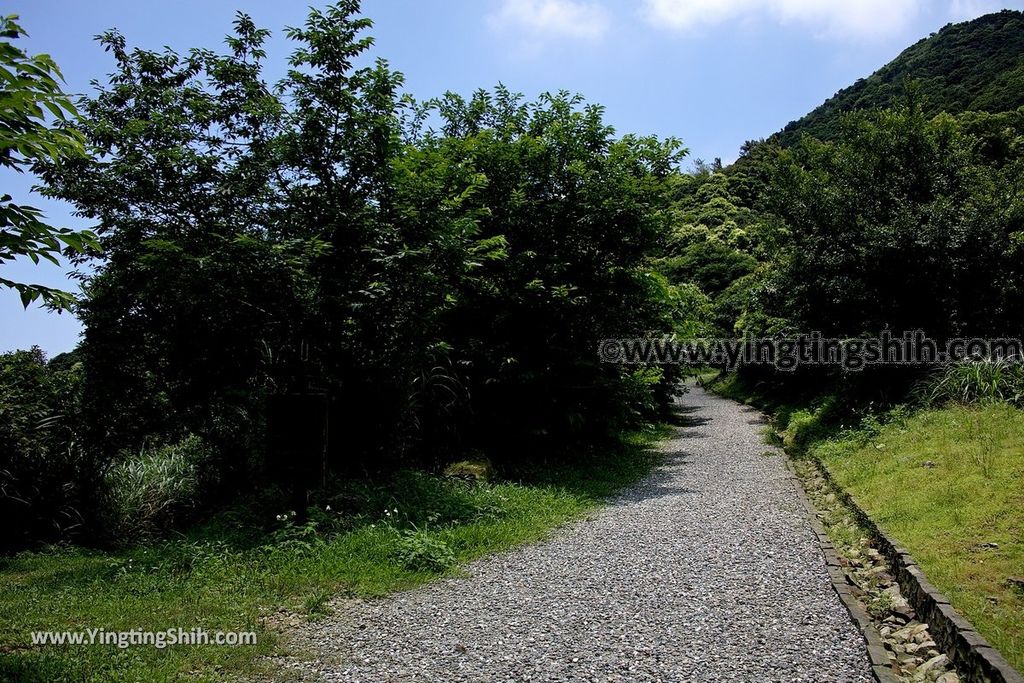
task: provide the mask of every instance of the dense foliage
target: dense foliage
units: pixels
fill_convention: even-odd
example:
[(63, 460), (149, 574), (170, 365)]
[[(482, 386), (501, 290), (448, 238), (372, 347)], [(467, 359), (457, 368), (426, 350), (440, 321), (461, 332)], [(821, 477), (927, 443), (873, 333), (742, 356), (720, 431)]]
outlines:
[(894, 60), (870, 76), (841, 91), (804, 117), (791, 123), (775, 137), (782, 144), (794, 144), (804, 133), (825, 141), (835, 139), (841, 132), (840, 116), (853, 111), (892, 107), (900, 102), (906, 82), (911, 79), (919, 84), (924, 101), (923, 111), (928, 117), (943, 112), (957, 114), (968, 110), (995, 113), (1014, 110), (1024, 105), (1024, 12), (1004, 10), (968, 22), (948, 25), (938, 32), (908, 48)]
[[(496, 457), (525, 456), (538, 440), (603, 437), (657, 415), (672, 391), (672, 379), (658, 368), (625, 368), (598, 362), (599, 339), (668, 333), (686, 321), (686, 291), (675, 288), (649, 264), (668, 231), (671, 207), (665, 190), (683, 153), (677, 141), (614, 135), (599, 107), (563, 92), (531, 101), (500, 87), (465, 99), (452, 93), (420, 104), (401, 92), (402, 76), (381, 60), (368, 62), (369, 39), (357, 2), (346, 1), (312, 12), (304, 26), (287, 31), (295, 46), (287, 75), (275, 85), (263, 81), (264, 43), (269, 34), (240, 13), (225, 55), (202, 49), (180, 54), (129, 48), (123, 35), (109, 31), (99, 41), (115, 60), (115, 73), (81, 104), (80, 128), (90, 154), (54, 160), (41, 168), (48, 195), (74, 203), (78, 214), (96, 223), (104, 254), (83, 279), (80, 410), (82, 447), (96, 465), (118, 528), (134, 518), (147, 534), (154, 509), (181, 518), (200, 489), (198, 468), (212, 472), (220, 500), (252, 483), (296, 473), (295, 460), (312, 460), (305, 474), (319, 473), (325, 452), (337, 472), (453, 459), (477, 449)], [(323, 407), (323, 424), (304, 421)], [(309, 476), (293, 485), (306, 490), (316, 484)], [(296, 507), (305, 504), (304, 491), (293, 492)]]
[(912, 100), (907, 106), (848, 117), (838, 138), (829, 144), (808, 138), (791, 150), (781, 151), (767, 170), (774, 180), (763, 205), (788, 225), (788, 236), (763, 284), (766, 294), (762, 301), (771, 314), (788, 319), (795, 327), (841, 336), (876, 335), (882, 330), (922, 330), (935, 339), (986, 336), (1016, 336), (1024, 323), (1022, 256), (1024, 189), (1024, 110), (998, 115), (978, 114), (956, 118), (944, 114), (930, 121)]
[(670, 193), (673, 222), (663, 257), (656, 262), (659, 269), (676, 286), (690, 285), (697, 288), (699, 294), (708, 298), (706, 306), (691, 305), (691, 319), (704, 324), (691, 327), (687, 336), (710, 335), (731, 336), (749, 325), (740, 320), (744, 313), (747, 290), (754, 281), (761, 262), (773, 252), (777, 239), (778, 225), (769, 217), (746, 206), (734, 189), (736, 181), (719, 170), (705, 170), (678, 178)]
[[(79, 134), (89, 153), (36, 161), (50, 195), (73, 203), (98, 229), (103, 258), (93, 260), (77, 310), (86, 329), (75, 355), (47, 362), (37, 351), (3, 355), (0, 463), (5, 509), (30, 511), (11, 541), (60, 536), (70, 525), (101, 526), (121, 538), (148, 537), (197, 517), (206, 503), (231, 501), (255, 487), (281, 486), (300, 515), (310, 492), (335, 476), (376, 473), (402, 465), (436, 467), (467, 458), (518, 461), (544, 446), (603, 437), (660, 415), (680, 377), (680, 368), (599, 363), (598, 340), (673, 335), (685, 338), (817, 331), (841, 337), (920, 330), (931, 336), (1024, 336), (1024, 108), (977, 89), (999, 81), (1021, 55), (1019, 13), (1004, 12), (942, 31), (857, 88), (878, 94), (848, 107), (843, 93), (811, 117), (804, 137), (747, 144), (738, 163), (677, 170), (683, 151), (677, 141), (614, 134), (599, 107), (563, 92), (528, 100), (503, 88), (418, 102), (402, 91), (402, 75), (368, 56), (372, 43), (357, 2), (343, 0), (287, 33), (295, 45), (285, 77), (271, 85), (262, 76), (268, 32), (239, 14), (226, 53), (132, 50), (116, 31), (99, 38), (115, 60), (114, 73), (80, 104)], [(867, 388), (879, 395), (902, 396), (921, 372), (877, 369), (853, 377), (836, 369), (816, 367), (787, 375), (761, 369), (754, 378), (772, 386)], [(821, 409), (830, 414), (854, 401), (840, 398)]]
[(37, 539), (55, 539), (80, 526), (83, 520), (82, 511), (96, 508), (96, 493), (101, 472), (98, 466), (81, 448), (76, 428), (80, 405), (79, 383), (82, 367), (73, 354), (65, 354), (48, 361), (38, 348), (0, 355), (0, 513), (5, 521), (0, 529), (0, 547), (18, 546)]

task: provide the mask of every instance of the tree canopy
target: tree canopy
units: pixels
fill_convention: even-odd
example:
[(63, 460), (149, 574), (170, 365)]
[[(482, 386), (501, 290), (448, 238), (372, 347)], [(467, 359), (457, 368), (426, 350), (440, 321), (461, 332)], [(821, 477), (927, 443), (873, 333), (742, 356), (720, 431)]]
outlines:
[[(0, 66), (0, 167), (23, 173), (43, 161), (55, 164), (84, 155), (84, 137), (72, 126), (77, 111), (70, 99), (61, 89), (62, 74), (52, 58), (44, 54), (31, 56), (12, 42), (25, 35), (14, 14), (0, 19)], [(0, 195), (0, 265), (24, 256), (36, 263), (43, 259), (58, 265), (61, 253), (82, 254), (99, 246), (92, 231), (77, 231), (49, 226), (41, 211), (33, 206), (18, 203), (8, 192)], [(70, 308), (75, 299), (70, 293), (42, 285), (19, 282), (0, 276), (0, 286), (17, 290), (25, 307), (39, 298), (58, 311)]]

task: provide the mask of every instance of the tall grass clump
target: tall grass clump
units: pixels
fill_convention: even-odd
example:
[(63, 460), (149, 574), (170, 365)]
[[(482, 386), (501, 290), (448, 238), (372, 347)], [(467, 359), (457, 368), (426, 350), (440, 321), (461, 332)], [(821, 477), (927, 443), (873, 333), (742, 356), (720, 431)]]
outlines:
[(108, 471), (105, 480), (107, 494), (105, 510), (111, 530), (119, 539), (140, 539), (151, 538), (181, 523), (197, 508), (212, 451), (200, 437), (191, 435), (176, 443), (140, 451), (121, 460)]
[(918, 396), (925, 405), (936, 406), (948, 403), (972, 404), (994, 402), (1006, 402), (1019, 407), (1024, 406), (1024, 361), (1018, 357), (1004, 358), (985, 358), (964, 360), (944, 366), (934, 375), (923, 383), (918, 390)]

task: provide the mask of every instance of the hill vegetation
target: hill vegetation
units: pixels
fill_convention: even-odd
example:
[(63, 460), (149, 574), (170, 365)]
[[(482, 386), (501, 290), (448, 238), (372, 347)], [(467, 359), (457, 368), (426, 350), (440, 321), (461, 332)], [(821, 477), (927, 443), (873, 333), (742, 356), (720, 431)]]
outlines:
[(894, 60), (871, 75), (842, 90), (804, 117), (788, 125), (772, 139), (783, 145), (793, 145), (804, 133), (824, 141), (836, 139), (841, 133), (839, 119), (845, 112), (893, 107), (902, 100), (907, 81), (916, 81), (923, 111), (928, 117), (941, 112), (956, 113), (975, 111), (994, 113), (1014, 110), (1024, 105), (1024, 12), (1005, 10), (967, 22), (949, 25), (905, 50)]

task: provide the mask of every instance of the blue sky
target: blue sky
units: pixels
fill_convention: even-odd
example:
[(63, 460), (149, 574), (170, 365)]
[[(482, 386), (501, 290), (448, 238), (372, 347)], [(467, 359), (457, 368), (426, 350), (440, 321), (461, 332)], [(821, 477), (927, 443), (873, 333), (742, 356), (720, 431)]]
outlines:
[[(947, 24), (1003, 8), (1024, 9), (1024, 0), (407, 0), (364, 0), (363, 11), (375, 21), (376, 53), (406, 75), (408, 91), (423, 99), (450, 90), (465, 93), (500, 82), (531, 97), (548, 90), (571, 90), (607, 107), (607, 119), (619, 131), (680, 137), (694, 158), (733, 160), (744, 140), (765, 137), (813, 108), (837, 90), (876, 70), (912, 43)], [(111, 58), (94, 43), (92, 36), (108, 28), (120, 28), (132, 45), (153, 48), (220, 47), (237, 8), (276, 33), (269, 50), (270, 78), (280, 75), (288, 49), (280, 29), (303, 22), (307, 3), (276, 0), (178, 0), (174, 3), (137, 0), (106, 0), (92, 3), (50, 0), (8, 0), (3, 12), (19, 14), (31, 37), (23, 42), (31, 52), (49, 52), (63, 68), (69, 92), (87, 93), (91, 79), (102, 79), (111, 70)], [(12, 292), (0, 290), (0, 351), (37, 345), (52, 354), (73, 349), (81, 329), (76, 319), (32, 307), (26, 312)], [(3, 191), (46, 210), (52, 223), (85, 228), (68, 207), (29, 195), (33, 179), (3, 172)], [(7, 277), (75, 289), (62, 268), (24, 263), (4, 265)]]

